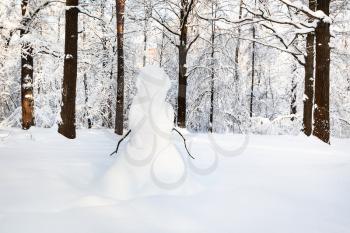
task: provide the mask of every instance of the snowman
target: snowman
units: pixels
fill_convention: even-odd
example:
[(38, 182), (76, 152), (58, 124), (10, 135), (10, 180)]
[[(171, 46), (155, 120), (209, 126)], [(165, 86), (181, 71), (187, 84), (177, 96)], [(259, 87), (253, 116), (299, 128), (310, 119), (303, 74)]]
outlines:
[(156, 66), (148, 65), (141, 70), (136, 82), (137, 93), (133, 100), (129, 114), (129, 120), (130, 134), (127, 142), (122, 145), (114, 162), (103, 177), (103, 191), (105, 195), (123, 200), (132, 199), (140, 196), (144, 196), (164, 194), (189, 194), (199, 187), (187, 178), (186, 157), (179, 152), (175, 146), (173, 140), (173, 129), (174, 111), (171, 105), (165, 100), (171, 85), (169, 78), (162, 69)]

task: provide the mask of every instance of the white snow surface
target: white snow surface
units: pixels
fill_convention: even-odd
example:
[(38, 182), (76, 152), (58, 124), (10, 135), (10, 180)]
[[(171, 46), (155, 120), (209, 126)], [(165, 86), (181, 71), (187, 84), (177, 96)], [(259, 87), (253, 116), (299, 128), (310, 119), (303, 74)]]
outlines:
[(180, 233), (215, 233), (219, 232), (260, 233), (348, 233), (350, 228), (350, 153), (350, 139), (332, 139), (331, 147), (312, 137), (300, 136), (267, 136), (251, 135), (246, 148), (239, 156), (231, 157), (217, 153), (217, 165), (211, 174), (199, 175), (189, 162), (197, 167), (204, 168), (212, 164), (215, 153), (211, 142), (214, 137), (221, 149), (229, 150), (241, 146), (245, 137), (241, 135), (215, 135), (185, 133), (190, 149), (196, 159), (192, 160), (185, 154), (181, 139), (176, 135), (172, 135), (173, 139), (182, 150), (188, 176), (201, 182), (203, 190), (187, 195), (172, 195), (162, 194), (136, 197), (128, 200), (122, 200), (104, 195), (99, 186), (100, 179), (108, 168), (122, 156), (112, 157), (108, 156), (115, 148), (118, 137), (106, 129), (78, 130), (76, 140), (69, 140), (59, 135), (55, 129), (45, 129), (33, 128), (28, 131), (11, 128), (1, 128), (0, 133), (0, 233), (113, 233), (117, 232), (130, 233)]

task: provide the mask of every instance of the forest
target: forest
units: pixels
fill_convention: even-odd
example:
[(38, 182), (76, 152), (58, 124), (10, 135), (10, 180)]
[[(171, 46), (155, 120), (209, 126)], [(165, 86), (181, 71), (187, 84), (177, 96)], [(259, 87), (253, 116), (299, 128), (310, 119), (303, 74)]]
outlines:
[(155, 64), (165, 69), (172, 81), (172, 86), (166, 98), (176, 109), (174, 118), (177, 126), (195, 132), (221, 132), (272, 134), (297, 134), (302, 130), (307, 135), (313, 134), (329, 144), (331, 136), (350, 137), (349, 95), (350, 91), (349, 64), (349, 1), (323, 1), (319, 4), (315, 1), (306, 2), (277, 0), (273, 1), (234, 1), (216, 0), (173, 1), (131, 0), (127, 2), (102, 0), (80, 1), (23, 1), (1, 2), (0, 27), (1, 38), (0, 77), (1, 92), (0, 105), (0, 120), (2, 126), (20, 127), (27, 129), (33, 125), (44, 128), (60, 124), (59, 132), (69, 138), (75, 138), (74, 128), (113, 128), (119, 136), (128, 126), (128, 112), (134, 95), (136, 74), (146, 64)]
[[(45, 232), (57, 233), (158, 232), (256, 232), (311, 233), (348, 232), (350, 226), (348, 222), (350, 203), (345, 196), (350, 190), (350, 37), (350, 2), (346, 0), (14, 0), (0, 2), (0, 194), (0, 233)], [(214, 210), (204, 214), (205, 205)], [(18, 218), (27, 218), (19, 224), (15, 224)], [(230, 222), (230, 211), (237, 222)], [(135, 226), (133, 217), (141, 223)], [(310, 214), (304, 219), (302, 212)], [(248, 224), (249, 219), (258, 224)]]

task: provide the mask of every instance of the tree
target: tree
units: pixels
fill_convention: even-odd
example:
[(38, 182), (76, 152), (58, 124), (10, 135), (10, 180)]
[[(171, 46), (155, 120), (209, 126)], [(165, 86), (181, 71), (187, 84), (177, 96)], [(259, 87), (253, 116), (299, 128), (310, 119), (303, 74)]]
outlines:
[[(22, 129), (28, 129), (34, 125), (34, 107), (33, 84), (33, 48), (30, 42), (25, 41), (25, 38), (21, 46), (21, 95), (22, 117)], [(21, 8), (21, 12), (23, 19), (22, 23), (26, 22), (26, 14), (28, 14), (28, 0), (22, 0)], [(23, 40), (23, 36), (29, 32), (29, 31), (25, 24), (24, 24), (20, 31), (20, 36)]]
[[(187, 91), (187, 81), (188, 77), (187, 70), (187, 56), (189, 51), (191, 47), (199, 37), (199, 34), (193, 39), (189, 41), (188, 28), (189, 18), (193, 12), (193, 10), (197, 1), (195, 0), (181, 0), (179, 5), (176, 8), (180, 11), (179, 13), (172, 10), (172, 13), (178, 18), (179, 26), (178, 25), (179, 31), (172, 30), (170, 26), (160, 17), (160, 13), (156, 12), (161, 19), (154, 17), (153, 18), (159, 23), (168, 31), (179, 38), (179, 43), (171, 42), (177, 47), (178, 51), (178, 83), (177, 106), (177, 125), (182, 128), (186, 128), (186, 105), (187, 97), (186, 99)], [(169, 2), (169, 8), (174, 10), (174, 3)]]
[[(238, 33), (237, 44), (235, 50), (235, 79), (236, 81), (239, 80), (239, 56), (241, 41), (240, 39), (242, 30), (240, 25), (239, 24), (237, 35)], [(240, 20), (242, 19), (243, 9), (243, 0), (240, 0), (239, 8), (239, 12), (238, 19)]]
[(292, 75), (291, 92), (291, 97), (290, 112), (291, 116), (292, 114), (291, 120), (294, 121), (297, 113), (297, 107), (296, 103), (297, 99), (297, 89), (296, 74), (295, 74), (297, 70), (296, 64), (293, 64), (292, 67)]
[[(211, 50), (210, 54), (211, 62), (211, 72), (210, 91), (210, 106), (209, 125), (209, 132), (213, 133), (213, 128), (214, 110), (214, 105), (215, 85), (215, 59), (214, 61), (215, 55), (215, 40), (216, 32), (215, 28), (216, 26), (215, 21), (211, 20)], [(214, 11), (214, 8), (217, 8), (217, 2), (213, 3), (215, 2), (212, 0), (211, 3), (211, 13), (212, 19), (216, 18), (216, 11)]]
[[(293, 2), (285, 0), (278, 0), (282, 3), (289, 9), (293, 9), (309, 18), (309, 24), (294, 20), (288, 21), (276, 19), (271, 20), (271, 18), (267, 17), (262, 10), (255, 14), (268, 21), (280, 24), (292, 26), (299, 29), (303, 28), (307, 30), (297, 31), (296, 35), (292, 42), (301, 34), (307, 33), (307, 51), (305, 59), (305, 64), (300, 61), (297, 54), (290, 53), (299, 61), (300, 64), (305, 66), (305, 83), (304, 112), (304, 131), (306, 135), (310, 135), (312, 131), (312, 109), (314, 106), (313, 118), (314, 116), (314, 129), (313, 134), (325, 142), (329, 144), (330, 131), (329, 108), (329, 91), (330, 85), (329, 81), (330, 69), (330, 48), (329, 44), (330, 40), (330, 26), (331, 20), (329, 17), (329, 12), (330, 0), (325, 1), (317, 0), (317, 7), (315, 5), (315, 1), (309, 1), (309, 8), (301, 4), (297, 4)], [(316, 45), (315, 87), (315, 103), (313, 107), (313, 80), (314, 66), (313, 68), (314, 58), (313, 53), (314, 39), (312, 34), (313, 32), (314, 26), (312, 26), (311, 20), (316, 20), (317, 25), (315, 29)], [(288, 50), (289, 45), (286, 44), (284, 38), (280, 36), (275, 28), (270, 27), (269, 29), (275, 32), (275, 36), (279, 38)], [(265, 28), (267, 26), (261, 23)], [(316, 7), (317, 12), (314, 11)]]
[[(112, 112), (114, 111), (112, 106), (114, 101), (113, 89), (114, 63), (116, 54), (115, 50), (116, 46), (116, 38), (113, 38), (113, 43), (109, 43), (109, 40), (107, 36), (108, 28), (106, 22), (104, 21), (106, 14), (105, 12), (106, 8), (107, 0), (101, 0), (100, 5), (100, 18), (104, 20), (100, 20), (99, 21), (99, 25), (103, 34), (100, 39), (102, 46), (102, 63), (101, 61), (102, 69), (102, 75), (103, 79), (108, 77), (110, 85), (106, 87), (102, 90), (107, 93), (107, 99), (102, 108), (102, 112), (105, 119), (102, 123), (102, 126), (109, 128), (113, 128), (113, 116)], [(107, 44), (112, 44), (111, 49)], [(113, 18), (113, 12), (111, 17)], [(113, 24), (113, 29), (115, 26)], [(110, 52), (112, 53), (110, 57)]]
[(143, 18), (144, 24), (143, 29), (143, 33), (144, 41), (143, 39), (144, 44), (143, 53), (143, 67), (146, 66), (147, 60), (147, 50), (148, 36), (148, 32), (149, 26), (152, 10), (149, 6), (149, 4), (147, 0), (143, 0), (142, 4), (144, 9), (144, 20)]
[[(316, 59), (315, 82), (315, 95), (314, 118), (314, 129), (313, 134), (320, 139), (326, 143), (330, 143), (330, 127), (329, 104), (330, 72), (330, 45), (329, 47), (330, 39), (330, 20), (327, 18), (319, 21), (316, 28), (315, 32), (316, 40)], [(322, 11), (328, 16), (330, 11), (330, 0), (317, 0), (317, 10)]]
[(187, 78), (188, 78), (186, 65), (187, 61), (187, 56), (189, 47), (188, 46), (188, 19), (189, 15), (193, 8), (194, 2), (196, 0), (181, 0), (180, 17), (180, 29), (179, 40), (180, 42), (178, 46), (179, 56), (179, 76), (177, 104), (177, 125), (182, 128), (186, 128), (186, 105), (187, 83)]
[[(186, 97), (185, 126), (192, 131), (209, 131), (211, 123), (213, 132), (241, 132), (248, 131), (260, 133), (297, 134), (304, 127), (312, 135), (314, 109), (315, 95), (320, 89), (306, 83), (316, 79), (315, 74), (316, 63), (310, 65), (316, 58), (315, 29), (319, 22), (331, 22), (326, 14), (309, 6), (312, 1), (258, 0), (256, 7), (253, 0), (194, 0), (193, 11), (183, 10), (184, 14), (180, 14), (183, 2), (179, 0), (134, 0), (125, 2), (129, 7), (125, 10), (124, 53), (125, 72), (124, 91), (124, 127), (128, 126), (128, 109), (137, 90), (135, 86), (135, 75), (144, 64), (156, 63), (161, 65), (173, 81), (166, 99), (177, 109), (179, 72), (179, 53), (180, 37), (185, 31), (183, 25), (187, 26), (187, 42), (182, 42), (188, 50), (186, 59), (180, 59), (186, 71)], [(64, 69), (64, 58), (65, 22), (62, 7), (67, 1), (51, 0), (22, 0), (18, 1), (1, 1), (0, 9), (0, 126), (22, 126), (21, 85), (21, 71), (33, 66), (32, 94), (35, 98), (35, 125), (39, 127), (51, 127), (57, 124), (57, 112), (61, 111), (62, 89), (61, 77)], [(117, 37), (115, 0), (96, 0), (79, 2), (79, 64), (77, 72), (75, 126), (90, 128), (89, 119), (94, 127), (110, 127), (115, 129), (115, 119), (117, 92)], [(350, 21), (349, 1), (331, 1), (329, 12), (333, 20), (331, 27), (332, 33), (330, 75), (337, 78), (329, 80), (329, 93), (331, 100), (329, 104), (332, 135), (346, 137), (350, 135), (350, 114), (348, 110), (350, 101), (349, 74), (350, 59), (349, 30)], [(255, 71), (253, 97), (253, 118), (249, 118), (250, 108), (252, 70)], [(257, 118), (261, 118), (272, 126), (266, 130)], [(252, 69), (252, 46), (255, 42), (255, 65)], [(28, 4), (25, 15), (21, 14), (21, 2)], [(34, 66), (22, 65), (21, 52), (24, 65), (33, 58)], [(308, 105), (309, 115), (305, 110), (304, 126), (302, 109)], [(256, 37), (252, 38), (252, 24), (256, 30)], [(215, 23), (213, 44), (211, 28)], [(214, 16), (210, 8), (214, 1)], [(189, 14), (186, 25), (183, 16)], [(199, 32), (199, 38), (193, 42)], [(304, 79), (306, 86), (304, 95)]]
[(59, 124), (58, 132), (64, 136), (73, 140), (76, 136), (75, 115), (75, 108), (77, 73), (77, 59), (78, 37), (78, 15), (79, 11), (78, 7), (79, 1), (77, 0), (66, 0), (66, 6), (65, 45), (64, 70), (62, 92), (61, 121), (62, 120)]
[(116, 108), (115, 129), (115, 133), (119, 135), (123, 135), (124, 121), (124, 46), (124, 22), (125, 4), (125, 0), (116, 0), (116, 4), (117, 26), (117, 93)]
[[(249, 109), (250, 117), (253, 117), (253, 107), (254, 91), (255, 73), (255, 69), (256, 51), (256, 41), (255, 43), (256, 35), (256, 29), (255, 25), (252, 25), (252, 39), (253, 37), (252, 46), (252, 54), (251, 71), (251, 82), (250, 99), (250, 105)], [(256, 8), (257, 4), (256, 0), (255, 1), (255, 6)]]
[[(314, 32), (308, 32), (306, 39), (306, 44), (305, 69), (305, 75), (304, 80), (305, 78), (304, 91), (304, 99), (303, 126), (303, 130), (306, 135), (310, 136), (312, 132), (312, 118), (314, 98), (314, 61), (315, 45), (314, 40), (315, 42), (315, 37)], [(316, 10), (316, 0), (309, 0), (309, 6), (310, 10)]]

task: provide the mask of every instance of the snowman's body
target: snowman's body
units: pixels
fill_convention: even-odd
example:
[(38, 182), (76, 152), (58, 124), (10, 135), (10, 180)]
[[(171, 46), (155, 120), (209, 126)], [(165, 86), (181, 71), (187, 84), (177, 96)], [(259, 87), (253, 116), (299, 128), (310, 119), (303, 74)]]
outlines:
[(174, 116), (174, 111), (171, 105), (165, 101), (166, 95), (170, 87), (170, 80), (161, 68), (153, 66), (147, 66), (141, 70), (140, 74), (137, 81), (137, 92), (132, 104), (129, 115), (129, 125), (131, 132), (129, 139), (120, 149), (114, 163), (110, 168), (104, 177), (103, 181), (105, 194), (120, 199), (130, 199), (138, 196), (151, 195), (158, 195), (164, 193), (189, 193), (196, 187), (192, 183), (191, 187), (187, 187), (185, 163), (183, 156), (180, 154), (172, 142), (172, 132)]

